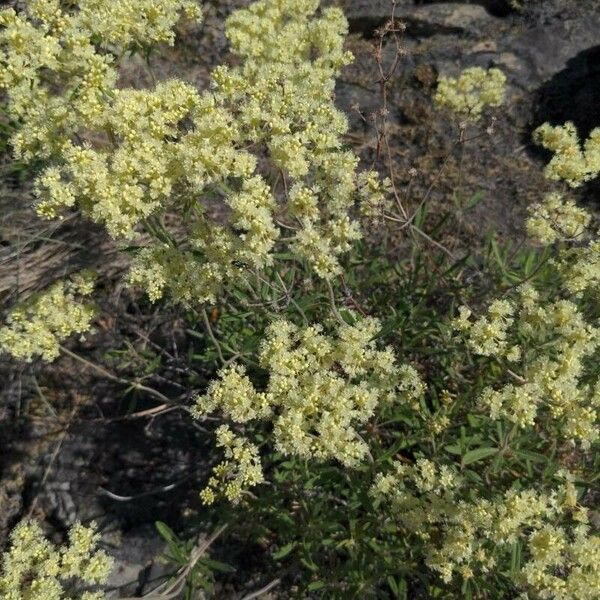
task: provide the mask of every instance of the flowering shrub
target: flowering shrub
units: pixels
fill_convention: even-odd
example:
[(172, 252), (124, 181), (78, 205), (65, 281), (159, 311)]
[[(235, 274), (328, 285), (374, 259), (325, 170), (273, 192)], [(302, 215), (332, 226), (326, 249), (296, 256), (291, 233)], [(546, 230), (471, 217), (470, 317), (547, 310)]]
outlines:
[(594, 128), (582, 146), (575, 125), (570, 121), (561, 126), (554, 127), (547, 123), (534, 130), (534, 141), (555, 154), (546, 167), (545, 172), (547, 177), (554, 180), (564, 180), (572, 187), (577, 187), (597, 176), (600, 171), (600, 128)]
[[(522, 374), (506, 370), (517, 383), (509, 383), (501, 389), (485, 388), (480, 399), (493, 419), (503, 417), (522, 427), (532, 427), (539, 411), (548, 411), (550, 417), (543, 420), (548, 424), (556, 420), (557, 430), (568, 439), (580, 441), (587, 446), (598, 439), (597, 421), (600, 404), (598, 384), (594, 382), (594, 368), (586, 373), (585, 359), (595, 355), (600, 339), (600, 330), (585, 323), (575, 304), (565, 299), (541, 304), (537, 291), (525, 284), (520, 290), (520, 305), (517, 312), (515, 305), (507, 301), (494, 301), (489, 309), (489, 317), (482, 317), (474, 323), (468, 322), (467, 311), (463, 310), (457, 327), (468, 332), (468, 341), (473, 352), (485, 356), (492, 356), (510, 363), (521, 363)], [(508, 345), (511, 337), (519, 339), (520, 345)], [(583, 381), (589, 381), (590, 385), (583, 385)]]
[[(340, 10), (332, 8), (315, 17), (318, 1), (258, 2), (229, 19), (227, 34), (242, 64), (236, 68), (219, 67), (214, 71), (211, 89), (201, 93), (184, 81), (164, 81), (145, 91), (117, 87), (119, 59), (126, 49), (173, 41), (172, 27), (181, 11), (197, 19), (200, 13), (194, 3), (179, 1), (148, 3), (146, 19), (140, 19), (134, 3), (80, 2), (78, 10), (62, 8), (60, 1), (39, 1), (27, 4), (26, 14), (16, 14), (12, 9), (2, 10), (0, 44), (4, 49), (0, 85), (7, 90), (9, 115), (22, 124), (11, 140), (16, 157), (26, 160), (41, 159), (49, 164), (37, 178), (38, 214), (52, 219), (74, 205), (93, 220), (104, 224), (112, 237), (134, 238), (138, 226), (169, 208), (185, 212), (191, 234), (181, 248), (171, 239), (144, 249), (132, 270), (131, 281), (146, 287), (154, 300), (163, 295), (167, 281), (177, 300), (192, 297), (198, 301), (214, 301), (219, 286), (239, 275), (238, 263), (257, 268), (270, 263), (279, 232), (273, 221), (278, 216), (293, 233), (289, 246), (309, 260), (320, 277), (331, 277), (340, 272), (338, 258), (360, 234), (357, 225), (348, 214), (356, 192), (356, 158), (341, 145), (348, 122), (331, 100), (336, 74), (352, 57), (342, 49), (346, 23)], [(290, 178), (289, 200), (280, 208), (274, 191), (258, 168), (258, 157), (246, 148), (266, 148), (273, 166)], [(216, 227), (205, 218), (201, 195), (216, 194), (231, 210), (229, 227)], [(199, 267), (185, 266), (202, 254)]]
[(243, 423), (253, 419), (269, 419), (273, 421), (273, 435), (275, 447), (284, 454), (320, 460), (334, 459), (351, 468), (366, 458), (369, 449), (356, 430), (356, 425), (364, 424), (372, 417), (379, 403), (404, 399), (415, 403), (424, 389), (418, 375), (409, 365), (397, 366), (391, 348), (377, 350), (372, 340), (380, 327), (375, 319), (365, 319), (352, 326), (344, 324), (338, 328), (337, 340), (324, 336), (320, 325), (299, 329), (287, 321), (277, 321), (268, 327), (259, 354), (261, 365), (270, 374), (265, 392), (257, 392), (240, 365), (232, 365), (222, 370), (219, 379), (212, 382), (206, 396), (197, 399), (196, 412), (200, 414), (220, 409), (234, 422)]
[(12, 354), (15, 358), (29, 362), (37, 355), (48, 362), (57, 358), (59, 354), (60, 342), (75, 333), (83, 334), (91, 328), (91, 323), (96, 313), (93, 305), (84, 303), (82, 299), (92, 294), (94, 287), (94, 275), (83, 271), (66, 282), (57, 282), (45, 291), (32, 297), (9, 313), (6, 326), (0, 328), (0, 351)]
[(106, 596), (101, 592), (84, 591), (75, 597), (77, 586), (73, 584), (78, 580), (89, 586), (106, 582), (112, 566), (112, 561), (104, 551), (95, 549), (99, 539), (94, 526), (88, 527), (76, 523), (69, 531), (69, 544), (58, 548), (44, 538), (42, 530), (37, 523), (24, 521), (15, 527), (10, 536), (10, 548), (2, 556), (0, 576), (0, 592), (4, 600), (19, 600), (32, 599), (57, 600), (65, 598), (77, 598), (81, 600), (100, 600)]
[[(597, 562), (600, 550), (596, 538), (589, 536), (588, 511), (577, 505), (575, 489), (569, 478), (558, 489), (545, 493), (535, 490), (509, 490), (494, 501), (483, 498), (462, 500), (460, 477), (445, 464), (439, 467), (425, 459), (419, 459), (413, 467), (396, 463), (392, 474), (377, 476), (372, 492), (378, 501), (389, 503), (394, 514), (407, 534), (421, 537), (426, 530), (426, 560), (429, 567), (438, 572), (444, 581), (450, 582), (456, 574), (466, 580), (495, 571), (520, 540), (524, 540), (529, 558), (520, 571), (513, 574), (518, 584), (541, 598), (593, 598), (598, 585)], [(562, 571), (562, 578), (556, 575), (557, 570)]]
[(445, 107), (469, 120), (477, 121), (481, 118), (483, 110), (487, 107), (497, 107), (503, 103), (506, 77), (502, 71), (496, 68), (486, 70), (480, 67), (472, 67), (465, 70), (456, 78), (441, 76), (435, 96), (435, 102), (441, 107)]
[[(227, 520), (234, 536), (260, 542), (275, 569), (286, 561), (283, 597), (308, 597), (319, 590), (328, 597), (595, 599), (600, 595), (599, 543), (591, 508), (596, 496), (600, 368), (597, 294), (600, 281), (600, 245), (593, 215), (556, 191), (532, 205), (526, 226), (532, 244), (503, 261), (499, 248), (478, 262), (458, 259), (423, 228), (427, 196), (413, 212), (401, 202), (393, 171), (382, 177), (373, 166), (364, 169), (346, 144), (347, 120), (334, 103), (335, 79), (352, 58), (343, 48), (347, 24), (339, 8), (320, 8), (318, 0), (259, 0), (232, 14), (225, 26), (235, 64), (216, 67), (205, 91), (181, 80), (160, 81), (145, 90), (120, 87), (119, 67), (128, 53), (141, 52), (151, 69), (150, 50), (155, 44), (173, 44), (179, 18), (201, 18), (195, 2), (181, 0), (136, 2), (32, 0), (22, 12), (0, 11), (0, 80), (15, 129), (11, 141), (15, 156), (36, 166), (37, 213), (54, 220), (75, 208), (128, 246), (134, 258), (126, 281), (144, 291), (151, 303), (178, 302), (193, 336), (202, 344), (201, 387), (189, 409), (195, 419), (215, 426), (216, 448), (225, 458), (214, 467), (201, 494), (206, 519)], [(93, 553), (97, 534), (76, 525), (67, 550), (54, 549), (34, 524), (18, 525), (4, 559), (0, 589), (9, 598), (64, 597), (63, 580), (77, 577), (92, 585), (104, 581), (109, 564), (103, 553)], [(83, 301), (94, 289), (85, 273), (53, 286), (13, 309), (0, 333), (0, 350), (19, 360), (56, 359), (67, 336), (90, 330), (95, 310)], [(477, 126), (489, 109), (502, 105), (506, 78), (500, 70), (471, 68), (456, 78), (441, 77), (434, 102)], [(538, 128), (535, 139), (556, 153), (545, 173), (574, 187), (598, 173), (596, 129), (582, 148), (572, 126)], [(390, 250), (385, 241), (404, 231), (431, 245), (430, 253), (415, 241), (406, 260)], [(489, 275), (478, 291), (462, 273), (463, 268)], [(165, 214), (176, 214), (185, 231), (176, 235), (166, 224)], [(361, 220), (382, 236), (362, 239)], [(192, 580), (194, 561), (181, 572)], [(85, 591), (82, 600), (100, 597)]]

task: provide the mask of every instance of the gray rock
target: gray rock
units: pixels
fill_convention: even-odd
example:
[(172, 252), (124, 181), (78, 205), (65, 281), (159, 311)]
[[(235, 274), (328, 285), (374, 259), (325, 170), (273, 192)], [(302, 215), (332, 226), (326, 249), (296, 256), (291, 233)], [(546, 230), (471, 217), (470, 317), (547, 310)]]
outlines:
[[(492, 26), (497, 19), (489, 14), (483, 6), (476, 4), (455, 3), (449, 2), (437, 3), (415, 6), (413, 2), (401, 0), (396, 3), (394, 13), (395, 19), (405, 24), (407, 35), (415, 37), (426, 37), (438, 34), (462, 34), (475, 35)], [(352, 32), (359, 33), (369, 37), (374, 35), (375, 30), (387, 22), (392, 17), (392, 4), (390, 0), (346, 0), (344, 7)]]
[[(162, 561), (161, 556), (167, 547), (152, 525), (143, 525), (128, 532), (113, 542), (110, 552), (115, 562), (107, 586), (110, 591), (109, 598), (118, 598), (125, 594), (130, 595), (146, 592), (157, 585), (156, 581), (173, 570), (173, 566)], [(108, 543), (113, 541), (107, 538)]]
[(402, 10), (399, 15), (400, 20), (405, 19), (413, 35), (433, 35), (437, 33), (452, 33), (476, 35), (492, 27), (497, 26), (498, 19), (490, 15), (483, 6), (472, 4), (441, 3), (421, 6), (406, 12), (406, 16), (402, 16)]
[(498, 44), (500, 52), (509, 53), (517, 59), (513, 62), (500, 59), (499, 64), (504, 64), (523, 88), (530, 90), (565, 67), (568, 61), (581, 52), (599, 44), (600, 14), (588, 14), (585, 18), (564, 20), (556, 19), (549, 23), (541, 23), (506, 36), (499, 39)]

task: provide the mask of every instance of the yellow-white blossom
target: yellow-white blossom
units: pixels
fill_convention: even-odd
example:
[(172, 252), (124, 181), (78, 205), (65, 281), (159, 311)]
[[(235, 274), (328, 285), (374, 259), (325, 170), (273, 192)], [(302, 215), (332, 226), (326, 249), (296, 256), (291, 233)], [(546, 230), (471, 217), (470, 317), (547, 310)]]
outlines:
[(7, 318), (7, 324), (0, 328), (0, 352), (11, 354), (15, 358), (29, 362), (39, 355), (44, 361), (52, 361), (58, 356), (61, 342), (74, 333), (83, 334), (89, 330), (96, 311), (93, 305), (81, 301), (93, 292), (94, 275), (88, 272), (83, 272), (64, 282), (57, 282), (44, 291), (36, 294), (20, 305), (12, 309)]
[(480, 67), (472, 67), (463, 70), (457, 78), (444, 76), (440, 77), (436, 94), (434, 99), (437, 105), (448, 109), (469, 120), (476, 121), (481, 117), (483, 110), (487, 107), (497, 107), (503, 103), (505, 93), (506, 77), (502, 71), (496, 68), (486, 70)]
[(586, 141), (582, 144), (573, 121), (569, 121), (561, 126), (555, 126), (545, 123), (536, 129), (533, 135), (534, 141), (555, 154), (546, 167), (545, 172), (547, 178), (554, 180), (564, 180), (572, 187), (577, 187), (597, 176), (600, 171), (600, 128), (594, 128)]
[(571, 200), (563, 200), (559, 193), (550, 193), (541, 204), (534, 204), (529, 207), (530, 216), (527, 222), (527, 231), (533, 238), (546, 245), (550, 244), (557, 240), (564, 240), (573, 241), (582, 236), (585, 232), (591, 220), (590, 214), (585, 210), (579, 207)]
[[(10, 545), (1, 558), (0, 581), (0, 595), (3, 600), (61, 600), (66, 597), (75, 599), (73, 595), (64, 596), (73, 589), (73, 582), (77, 582), (79, 589), (83, 584), (87, 586), (106, 583), (112, 566), (112, 561), (103, 550), (96, 550), (100, 537), (93, 523), (89, 528), (77, 523), (70, 529), (68, 544), (59, 548), (45, 538), (41, 528), (35, 521), (23, 521), (14, 528), (10, 535)], [(106, 597), (102, 592), (82, 591), (76, 597), (80, 600), (100, 600)]]
[(466, 482), (449, 466), (436, 464), (428, 459), (420, 458), (411, 466), (395, 461), (391, 472), (378, 474), (370, 492), (378, 502), (387, 505), (400, 527), (398, 535), (411, 536), (425, 545), (426, 564), (447, 584), (458, 576), (467, 580), (476, 574), (482, 576), (497, 575), (501, 564), (508, 562), (516, 543), (523, 546), (523, 559), (519, 570), (509, 575), (520, 589), (536, 597), (552, 600), (593, 600), (600, 590), (600, 537), (589, 532), (587, 510), (578, 504), (572, 477), (567, 474), (558, 488), (548, 490), (510, 489), (486, 499), (473, 494), (465, 500)]
[[(79, 0), (65, 4), (56, 0), (34, 0), (20, 13), (8, 8), (0, 13), (0, 86), (7, 91), (9, 114), (19, 126), (11, 140), (15, 155), (26, 161), (43, 159), (45, 167), (35, 182), (38, 214), (46, 218), (61, 218), (63, 211), (76, 207), (86, 216), (104, 225), (113, 238), (134, 238), (143, 229), (155, 236), (151, 222), (170, 209), (185, 215), (189, 238), (176, 248), (161, 238), (139, 254), (129, 280), (146, 286), (154, 301), (168, 290), (174, 299), (202, 302), (215, 297), (222, 287), (239, 273), (232, 264), (259, 269), (271, 263), (271, 255), (280, 236), (276, 219), (295, 220), (297, 233), (287, 240), (323, 277), (330, 278), (340, 272), (339, 258), (360, 235), (358, 225), (348, 214), (357, 196), (356, 157), (343, 146), (348, 121), (333, 101), (335, 78), (352, 57), (343, 48), (347, 22), (339, 8), (320, 9), (315, 0), (261, 0), (231, 14), (225, 29), (239, 66), (214, 69), (211, 90), (200, 90), (180, 80), (160, 81), (146, 90), (119, 87), (120, 60), (127, 49), (146, 50), (159, 43), (171, 44), (179, 17), (199, 18), (198, 6), (191, 0), (131, 1)], [(207, 216), (206, 205), (216, 196), (228, 207), (223, 236), (230, 253), (214, 252), (206, 263), (193, 246), (208, 248), (215, 222)], [(278, 202), (271, 175), (274, 169), (282, 172), (278, 181), (290, 179), (290, 194)], [(299, 189), (310, 190), (310, 198), (296, 194)]]
[(257, 447), (246, 439), (233, 433), (227, 425), (222, 425), (216, 430), (217, 446), (224, 449), (226, 460), (220, 463), (214, 468), (207, 485), (200, 495), (203, 502), (208, 505), (212, 504), (218, 496), (222, 496), (230, 502), (238, 502), (247, 488), (260, 484), (264, 480), (260, 458)]
[(268, 328), (260, 353), (261, 366), (268, 372), (268, 382), (263, 390), (257, 391), (243, 367), (232, 365), (222, 370), (217, 380), (212, 382), (205, 396), (197, 398), (195, 410), (198, 415), (219, 410), (233, 421), (243, 423), (256, 419), (267, 419), (273, 422), (274, 445), (284, 454), (323, 460), (335, 459), (347, 466), (355, 466), (367, 456), (368, 449), (359, 431), (372, 416), (380, 403), (405, 402), (412, 405), (423, 393), (424, 387), (415, 370), (406, 365), (398, 366), (390, 348), (378, 350), (373, 340), (379, 329), (379, 322), (368, 317), (352, 325), (339, 326), (336, 337), (326, 335), (320, 325), (300, 328), (286, 321), (277, 321)]
[(586, 322), (576, 304), (567, 300), (543, 303), (529, 284), (520, 289), (520, 300), (518, 304), (503, 300), (493, 301), (487, 315), (471, 323), (467, 309), (463, 309), (455, 324), (456, 328), (464, 332), (471, 350), (477, 354), (518, 363), (526, 352), (526, 360), (519, 368), (521, 375), (517, 375), (518, 379), (498, 388), (487, 387), (479, 400), (493, 419), (505, 418), (522, 427), (531, 427), (538, 421), (548, 420), (565, 438), (577, 440), (587, 447), (598, 439), (598, 421), (600, 405), (593, 389), (584, 383), (587, 376), (589, 360), (595, 353), (600, 342), (600, 329)]

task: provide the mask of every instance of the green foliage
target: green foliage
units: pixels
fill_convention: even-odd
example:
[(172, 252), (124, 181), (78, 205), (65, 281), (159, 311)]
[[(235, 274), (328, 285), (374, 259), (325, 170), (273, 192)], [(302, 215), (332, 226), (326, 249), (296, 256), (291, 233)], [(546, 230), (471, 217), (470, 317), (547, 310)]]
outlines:
[[(159, 534), (165, 541), (167, 545), (163, 558), (167, 563), (175, 567), (176, 573), (186, 572), (185, 583), (181, 592), (186, 600), (191, 600), (194, 596), (194, 590), (203, 590), (211, 595), (215, 589), (214, 583), (215, 573), (229, 573), (234, 570), (231, 566), (204, 555), (194, 558), (194, 552), (197, 548), (197, 544), (193, 539), (185, 540), (180, 538), (169, 526), (162, 522), (156, 522), (155, 525)], [(176, 581), (176, 576), (172, 577)]]

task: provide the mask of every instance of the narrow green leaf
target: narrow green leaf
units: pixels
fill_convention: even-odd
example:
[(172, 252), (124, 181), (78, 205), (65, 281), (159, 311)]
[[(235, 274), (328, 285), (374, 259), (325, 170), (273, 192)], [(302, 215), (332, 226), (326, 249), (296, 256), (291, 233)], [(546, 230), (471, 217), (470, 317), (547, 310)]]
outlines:
[(226, 563), (209, 558), (201, 558), (201, 563), (208, 567), (210, 570), (219, 572), (224, 573), (232, 573), (236, 571), (236, 569), (230, 565)]
[(176, 535), (171, 528), (168, 527), (164, 522), (156, 521), (155, 526), (157, 530), (161, 536), (166, 541), (171, 544), (177, 543), (178, 539)]
[(448, 445), (443, 448), (448, 452), (448, 453), (456, 455), (460, 455), (462, 454), (462, 450), (459, 444), (455, 444), (451, 445)]
[(289, 554), (293, 550), (295, 546), (295, 542), (292, 542), (285, 545), (278, 550), (272, 553), (272, 558), (276, 560), (279, 560), (283, 558)]
[(466, 466), (473, 463), (496, 454), (498, 452), (498, 448), (490, 447), (485, 447), (469, 451), (463, 456), (462, 460), (462, 464)]
[(326, 585), (321, 581), (317, 581), (310, 583), (307, 589), (309, 590), (307, 591), (315, 591), (323, 588)]
[(543, 463), (547, 462), (547, 457), (541, 454), (530, 451), (522, 450), (518, 450), (514, 453), (519, 457), (529, 461)]
[(485, 191), (481, 190), (474, 194), (469, 200), (463, 210), (466, 211), (472, 210), (475, 207), (486, 198)]

